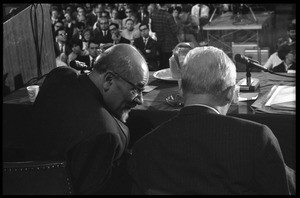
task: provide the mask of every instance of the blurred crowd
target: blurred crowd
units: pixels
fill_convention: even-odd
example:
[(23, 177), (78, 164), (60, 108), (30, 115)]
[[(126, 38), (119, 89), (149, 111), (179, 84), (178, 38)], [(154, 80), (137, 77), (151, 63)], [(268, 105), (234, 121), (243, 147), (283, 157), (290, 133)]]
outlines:
[[(100, 54), (110, 47), (119, 43), (128, 43), (135, 46), (143, 55), (146, 59), (150, 70), (154, 71), (169, 67), (169, 59), (172, 55), (172, 51), (177, 44), (183, 42), (188, 42), (192, 47), (203, 46), (208, 44), (206, 32), (202, 28), (208, 23), (213, 15), (223, 14), (229, 11), (235, 13), (239, 12), (244, 13), (248, 4), (140, 4), (118, 3), (111, 4), (107, 3), (69, 3), (67, 4), (51, 4), (50, 14), (53, 32), (53, 35), (57, 66), (70, 66), (75, 65), (73, 60), (87, 60), (86, 65), (91, 64), (93, 57)], [(254, 3), (251, 9), (260, 9), (264, 11), (275, 9), (271, 5), (265, 6), (262, 4), (257, 8)], [(94, 49), (89, 48), (93, 42)]]
[[(67, 4), (51, 4), (50, 16), (52, 25), (55, 48), (57, 66), (68, 65), (74, 60), (81, 56), (86, 56), (90, 54), (89, 43), (91, 41), (99, 45), (96, 50), (98, 55), (109, 47), (119, 43), (129, 43), (136, 46), (146, 58), (149, 65), (149, 70), (156, 70), (169, 67), (168, 60), (172, 53), (172, 49), (180, 42), (189, 42), (193, 46), (199, 46), (199, 42), (205, 42), (205, 36), (199, 31), (208, 21), (216, 5), (212, 4), (139, 4), (117, 3), (113, 4), (105, 3), (94, 4), (90, 3), (79, 4), (75, 3)], [(150, 40), (143, 47), (137, 39), (142, 37), (145, 41), (149, 36)], [(140, 29), (140, 25), (145, 25), (145, 31)], [(225, 5), (224, 10), (229, 9)]]

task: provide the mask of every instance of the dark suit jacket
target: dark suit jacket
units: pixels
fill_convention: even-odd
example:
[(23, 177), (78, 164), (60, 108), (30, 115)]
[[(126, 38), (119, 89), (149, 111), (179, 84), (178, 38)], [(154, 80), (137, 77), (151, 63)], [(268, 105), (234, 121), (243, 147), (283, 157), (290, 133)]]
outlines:
[(119, 43), (117, 43), (115, 44), (124, 43), (130, 44), (131, 43), (130, 40), (127, 39), (121, 36)]
[[(65, 46), (65, 53), (67, 57), (72, 51), (69, 45), (69, 43), (66, 43)], [(57, 52), (60, 52), (59, 45), (57, 42), (54, 42), (54, 47)]]
[(113, 41), (111, 37), (112, 37), (111, 33), (108, 31), (106, 36), (103, 36), (103, 34), (102, 30), (101, 30), (97, 28), (94, 30), (93, 31), (94, 38), (98, 41), (97, 42), (101, 44), (102, 43), (113, 43)]
[[(285, 65), (285, 63), (283, 62), (278, 65), (272, 68), (272, 71), (275, 72), (287, 72)], [(294, 62), (289, 69), (290, 70), (296, 70), (296, 65)]]
[[(154, 40), (149, 36), (148, 40), (145, 47), (145, 45), (143, 39), (143, 37), (136, 38), (134, 41), (133, 45), (142, 53), (146, 60), (148, 64), (150, 70), (156, 70), (158, 67), (158, 59), (157, 54), (158, 50), (157, 46), (157, 42)], [(148, 52), (147, 54), (146, 50), (150, 50), (149, 54)]]
[[(109, 180), (111, 172), (118, 167), (118, 163), (127, 147), (129, 139), (129, 134), (128, 129), (122, 122), (118, 120), (107, 111), (104, 106), (102, 96), (98, 89), (86, 75), (78, 75), (75, 70), (69, 67), (59, 67), (52, 70), (47, 76), (40, 90), (33, 107), (33, 120), (34, 130), (27, 133), (32, 137), (28, 144), (28, 148), (30, 152), (29, 160), (55, 160), (59, 159), (66, 160), (70, 170), (75, 192), (77, 194), (102, 194), (106, 189), (105, 184)], [(118, 187), (115, 187), (117, 192)]]
[(255, 122), (233, 117), (221, 115), (206, 107), (200, 106), (191, 106), (182, 108), (177, 116), (167, 121), (151, 132), (140, 139), (133, 147), (133, 155), (130, 161), (129, 166), (130, 173), (137, 184), (139, 190), (144, 193), (153, 194), (219, 194), (223, 195), (232, 194), (289, 194), (288, 180), (296, 176), (287, 174), (286, 170), (289, 170), (285, 164), (283, 158), (277, 139), (267, 126)]

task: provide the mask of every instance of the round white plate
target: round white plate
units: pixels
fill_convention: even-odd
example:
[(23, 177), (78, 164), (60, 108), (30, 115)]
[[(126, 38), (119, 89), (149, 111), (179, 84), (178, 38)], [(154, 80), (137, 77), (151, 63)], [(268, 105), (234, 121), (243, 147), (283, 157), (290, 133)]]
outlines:
[(153, 76), (157, 79), (168, 81), (178, 81), (178, 79), (174, 79), (172, 76), (170, 69), (171, 68), (168, 68), (164, 69), (157, 71), (154, 73), (153, 72)]

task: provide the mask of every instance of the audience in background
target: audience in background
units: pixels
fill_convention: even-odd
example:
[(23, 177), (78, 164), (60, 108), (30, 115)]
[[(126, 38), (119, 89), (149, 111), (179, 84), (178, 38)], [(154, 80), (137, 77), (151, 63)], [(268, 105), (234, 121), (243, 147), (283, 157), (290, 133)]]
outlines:
[(119, 3), (117, 8), (118, 10), (118, 17), (122, 20), (127, 17), (125, 11), (124, 4), (123, 3)]
[(100, 8), (95, 5), (93, 5), (93, 7), (92, 12), (87, 15), (87, 26), (90, 28), (92, 28), (95, 23), (97, 22), (97, 18), (101, 17), (100, 16)]
[(111, 23), (109, 26), (109, 31), (111, 32), (113, 43), (111, 44), (115, 45), (121, 43), (125, 43), (129, 44), (131, 43), (130, 40), (127, 39), (122, 36), (121, 36), (119, 28), (119, 25), (115, 23)]
[(82, 36), (83, 34), (81, 41), (82, 39), (82, 45), (83, 53), (84, 55), (88, 55), (89, 54), (88, 49), (88, 44), (91, 39), (94, 39), (92, 30), (88, 28), (87, 27), (84, 31), (83, 29)]
[(63, 27), (58, 29), (57, 29), (55, 33), (56, 42), (54, 44), (54, 48), (61, 54), (63, 53), (67, 56), (71, 53), (71, 49), (69, 47), (69, 43), (67, 41), (67, 35), (66, 31)]
[(109, 19), (106, 17), (101, 17), (98, 21), (100, 26), (98, 26), (95, 30), (94, 28), (93, 33), (94, 37), (100, 44), (101, 49), (103, 46), (105, 49), (106, 44), (114, 42), (113, 41), (111, 37), (111, 34), (108, 29), (109, 25)]
[(63, 19), (64, 25), (65, 28), (68, 35), (67, 36), (68, 41), (70, 41), (72, 38), (74, 31), (75, 28), (76, 30), (76, 22), (75, 24), (73, 18), (72, 20), (72, 16), (71, 12), (65, 12), (64, 16), (65, 18)]
[(191, 15), (195, 16), (198, 20), (198, 31), (199, 29), (197, 40), (199, 42), (203, 42), (205, 41), (207, 36), (206, 35), (206, 31), (203, 31), (203, 26), (207, 24), (209, 20), (209, 16), (210, 10), (209, 6), (208, 6), (204, 4), (197, 4), (193, 6), (191, 10)]
[(265, 68), (270, 69), (272, 70), (273, 68), (282, 63), (284, 58), (279, 58), (278, 54), (278, 50), (280, 47), (281, 46), (286, 45), (295, 46), (296, 44), (296, 29), (295, 24), (291, 23), (288, 26), (287, 31), (287, 35), (284, 37), (278, 39), (277, 46), (277, 51), (270, 55), (270, 56), (267, 61), (264, 65)]
[(179, 32), (179, 28), (176, 24), (174, 20), (172, 15), (167, 11), (169, 6), (169, 4), (159, 4), (159, 6), (158, 10), (152, 13), (151, 14), (150, 19), (151, 17), (151, 25), (152, 31), (156, 33), (157, 39), (158, 49), (160, 58), (159, 59), (160, 64), (158, 69), (170, 68), (169, 67), (169, 59), (172, 55), (172, 51), (177, 44), (178, 44), (178, 40), (177, 36)]
[(296, 70), (296, 55), (295, 44), (290, 45), (286, 43), (280, 46), (277, 52), (278, 56), (282, 61), (279, 65), (276, 65), (271, 68), (272, 71), (277, 72), (288, 72), (288, 70)]
[(148, 25), (149, 21), (149, 12), (147, 10), (146, 4), (139, 4), (138, 7), (137, 17), (139, 22), (142, 23), (147, 23)]
[(252, 121), (226, 115), (231, 103), (238, 93), (236, 87), (236, 67), (230, 58), (220, 49), (211, 46), (207, 47), (197, 47), (188, 52), (183, 64), (181, 78), (179, 85), (184, 103), (178, 115), (166, 121), (137, 141), (133, 147), (132, 156), (129, 161), (129, 171), (134, 180), (133, 194), (160, 195), (235, 195), (239, 194), (246, 195), (290, 195), (296, 193), (295, 172), (285, 164), (278, 140), (268, 126)]
[(122, 30), (126, 28), (126, 25), (127, 19), (130, 19), (133, 13), (133, 10), (131, 6), (128, 6), (125, 10), (126, 18), (122, 19), (122, 29), (121, 27)]
[(288, 25), (287, 32), (286, 36), (278, 39), (277, 44), (277, 49), (283, 44), (291, 44), (296, 42), (296, 25), (292, 23), (291, 23)]
[(82, 22), (77, 22), (76, 25), (76, 27), (73, 32), (72, 39), (77, 39), (82, 40), (83, 36), (82, 38), (82, 33), (83, 31), (86, 27), (84, 23)]
[(129, 40), (130, 40), (131, 44), (133, 43), (134, 39), (138, 38), (139, 36), (140, 38), (140, 32), (134, 28), (134, 21), (130, 18), (129, 18), (126, 20), (125, 29), (122, 30), (121, 35), (125, 38)]
[[(88, 44), (88, 55), (83, 55), (77, 56), (75, 60), (70, 61), (70, 63), (69, 65), (75, 69), (81, 71), (81, 73), (87, 72), (89, 72), (85, 70), (92, 70), (94, 66), (95, 61), (98, 55), (100, 54), (99, 49), (99, 43), (95, 40), (93, 40), (91, 39)], [(81, 62), (85, 64), (84, 66), (76, 63), (76, 60)]]
[(71, 42), (71, 46), (72, 52), (69, 54), (67, 62), (69, 66), (71, 61), (76, 59), (78, 56), (82, 56), (85, 55), (82, 49), (82, 41), (77, 39), (76, 40), (72, 40)]
[(145, 58), (147, 62), (149, 70), (152, 71), (156, 71), (158, 68), (158, 57), (157, 42), (154, 40), (149, 36), (149, 28), (148, 23), (142, 23), (139, 27), (139, 32), (140, 30), (141, 37), (134, 39), (133, 45), (140, 51)]
[(122, 26), (122, 20), (119, 18), (118, 14), (118, 12), (117, 8), (113, 8), (111, 12), (110, 23), (113, 23), (118, 24), (119, 28), (123, 27)]

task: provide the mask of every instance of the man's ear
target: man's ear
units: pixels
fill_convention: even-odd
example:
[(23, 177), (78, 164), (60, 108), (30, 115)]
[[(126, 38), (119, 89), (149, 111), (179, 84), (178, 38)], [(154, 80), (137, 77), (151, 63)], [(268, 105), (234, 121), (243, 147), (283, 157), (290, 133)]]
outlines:
[(109, 90), (113, 83), (113, 76), (110, 72), (106, 72), (104, 75), (103, 82), (104, 80), (103, 84), (103, 88), (105, 92)]
[(220, 100), (224, 103), (221, 105), (225, 105), (232, 102), (235, 92), (235, 85), (228, 87), (227, 89), (222, 92), (222, 98), (224, 99)]

